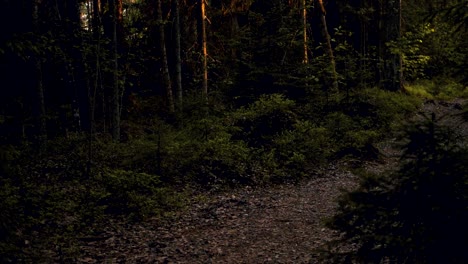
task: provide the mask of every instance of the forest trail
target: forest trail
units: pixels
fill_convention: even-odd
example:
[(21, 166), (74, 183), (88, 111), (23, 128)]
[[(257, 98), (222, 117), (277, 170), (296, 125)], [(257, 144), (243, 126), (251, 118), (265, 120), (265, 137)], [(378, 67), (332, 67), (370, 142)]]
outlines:
[[(245, 187), (223, 194), (211, 195), (205, 200), (194, 201), (187, 209), (171, 221), (161, 222), (156, 219), (135, 225), (127, 226), (116, 222), (106, 228), (106, 232), (98, 238), (84, 241), (80, 248), (83, 254), (78, 263), (319, 263), (313, 251), (334, 237), (334, 232), (323, 227), (323, 220), (332, 215), (341, 189), (351, 189), (357, 186), (358, 177), (352, 174), (347, 168), (353, 164), (340, 163), (329, 166), (307, 180), (294, 184), (286, 184), (254, 189), (250, 187)], [(379, 162), (365, 162), (364, 168), (376, 172), (392, 167), (398, 154), (390, 142), (379, 144), (378, 148), (386, 158)], [(459, 112), (464, 101), (460, 100), (448, 103), (427, 101), (420, 112), (426, 114), (436, 113), (436, 117)], [(464, 136), (468, 135), (468, 126), (461, 118), (455, 116), (446, 119), (445, 124), (459, 128)]]
[(340, 189), (350, 189), (356, 185), (356, 176), (331, 165), (322, 176), (296, 184), (284, 184), (256, 190), (249, 187), (245, 187), (226, 194), (210, 197), (210, 201), (195, 202), (190, 209), (169, 223), (148, 222), (127, 228), (120, 226), (109, 227), (109, 239), (89, 243), (81, 249), (88, 252), (88, 257), (81, 258), (81, 262), (88, 263), (102, 262), (123, 263), (308, 263), (313, 260), (312, 251), (332, 238), (332, 232), (322, 226), (324, 218), (331, 216)]

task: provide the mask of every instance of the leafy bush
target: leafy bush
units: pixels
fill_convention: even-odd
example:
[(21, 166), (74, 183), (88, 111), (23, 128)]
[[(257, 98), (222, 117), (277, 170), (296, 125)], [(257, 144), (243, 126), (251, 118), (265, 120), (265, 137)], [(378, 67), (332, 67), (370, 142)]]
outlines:
[(468, 263), (467, 246), (468, 228), (466, 224), (468, 220), (468, 150), (454, 132), (430, 120), (417, 125), (406, 133), (402, 166), (398, 171), (384, 175), (364, 175), (360, 187), (356, 190), (345, 194), (339, 201), (338, 213), (331, 219), (328, 226), (340, 232), (342, 237), (330, 244), (331, 248), (327, 259), (335, 263), (380, 263), (390, 261), (397, 263)]

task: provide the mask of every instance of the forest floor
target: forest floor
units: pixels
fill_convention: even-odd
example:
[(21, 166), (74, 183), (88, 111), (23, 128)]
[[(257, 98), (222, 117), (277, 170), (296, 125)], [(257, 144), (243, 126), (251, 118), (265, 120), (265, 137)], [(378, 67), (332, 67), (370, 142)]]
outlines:
[[(334, 163), (323, 169), (318, 169), (316, 174), (298, 183), (275, 185), (267, 187), (244, 187), (223, 193), (205, 195), (203, 199), (194, 200), (185, 210), (167, 221), (155, 219), (131, 225), (116, 221), (107, 226), (104, 233), (94, 238), (83, 239), (80, 250), (83, 254), (78, 263), (319, 263), (315, 251), (337, 235), (323, 225), (325, 219), (333, 215), (336, 205), (336, 201), (341, 189), (350, 190), (358, 185), (358, 177), (351, 172), (355, 164), (349, 160)], [(395, 167), (399, 152), (393, 147), (394, 139), (377, 145), (383, 158), (377, 162), (369, 161), (358, 164), (366, 169), (377, 173)], [(437, 117), (461, 111), (462, 99), (450, 102), (427, 101), (420, 111), (427, 114), (434, 112)], [(450, 117), (447, 124), (461, 130), (462, 134), (468, 135), (468, 125), (459, 117)]]

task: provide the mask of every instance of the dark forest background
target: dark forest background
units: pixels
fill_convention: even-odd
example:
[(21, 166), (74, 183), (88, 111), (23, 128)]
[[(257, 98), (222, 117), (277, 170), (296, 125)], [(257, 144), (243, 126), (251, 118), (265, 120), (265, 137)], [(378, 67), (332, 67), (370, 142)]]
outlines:
[(38, 249), (53, 244), (63, 257), (73, 259), (77, 254), (75, 245), (77, 234), (93, 232), (109, 218), (139, 221), (155, 216), (164, 217), (184, 206), (184, 201), (195, 192), (224, 189), (243, 184), (261, 185), (296, 181), (310, 176), (315, 168), (334, 160), (346, 158), (355, 160), (378, 159), (380, 154), (375, 144), (401, 128), (403, 122), (427, 100), (446, 100), (467, 97), (467, 2), (458, 0), (419, 0), (389, 1), (247, 0), (87, 0), (0, 0), (0, 197), (2, 201), (0, 221), (0, 262), (34, 261), (43, 257)]

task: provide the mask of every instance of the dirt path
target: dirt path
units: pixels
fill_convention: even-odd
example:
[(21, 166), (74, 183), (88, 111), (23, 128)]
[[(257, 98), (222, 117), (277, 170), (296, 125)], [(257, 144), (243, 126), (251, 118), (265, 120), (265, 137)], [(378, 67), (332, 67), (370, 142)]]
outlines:
[[(356, 185), (357, 177), (346, 170), (346, 164), (332, 165), (317, 176), (298, 184), (288, 184), (255, 190), (247, 187), (235, 191), (228, 194), (213, 196), (207, 201), (194, 202), (187, 211), (177, 217), (171, 222), (162, 223), (155, 220), (132, 226), (110, 225), (100, 239), (83, 242), (81, 248), (84, 256), (79, 259), (79, 263), (318, 263), (312, 251), (333, 237), (333, 232), (323, 227), (323, 219), (330, 216), (334, 212), (335, 202), (340, 189), (353, 189)], [(445, 104), (427, 102), (422, 110), (426, 113), (434, 112), (438, 115), (451, 113), (461, 102)], [(392, 160), (387, 157), (386, 164), (369, 163), (364, 166), (370, 170), (379, 171), (388, 166)], [(382, 144), (379, 149), (388, 156), (396, 155), (388, 144)], [(452, 118), (452, 126), (458, 126), (462, 121)], [(459, 128), (468, 131), (466, 123)]]
[(356, 178), (350, 173), (331, 166), (324, 177), (319, 177), (296, 185), (288, 184), (256, 190), (247, 187), (228, 194), (215, 196), (208, 201), (194, 203), (193, 207), (171, 223), (162, 224), (155, 221), (131, 227), (117, 226), (109, 227), (109, 237), (105, 240), (89, 242), (81, 248), (84, 252), (88, 251), (88, 255), (79, 260), (85, 263), (99, 263), (103, 262), (120, 263), (306, 263), (313, 262), (312, 251), (332, 237), (331, 231), (322, 227), (324, 217), (330, 216), (333, 211), (334, 202), (341, 188), (349, 189), (355, 186)]

